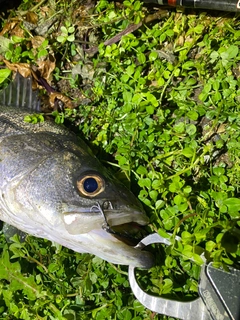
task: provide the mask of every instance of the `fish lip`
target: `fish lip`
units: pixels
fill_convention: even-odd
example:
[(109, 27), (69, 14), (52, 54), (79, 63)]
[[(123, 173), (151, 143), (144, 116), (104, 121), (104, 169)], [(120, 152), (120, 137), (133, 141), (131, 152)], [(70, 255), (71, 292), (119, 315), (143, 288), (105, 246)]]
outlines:
[(102, 210), (101, 206), (94, 206), (94, 210), (91, 208), (81, 208), (74, 206), (66, 208), (62, 214), (62, 219), (68, 232), (72, 234), (79, 234), (87, 233), (94, 229), (112, 228), (117, 226), (126, 224), (131, 223), (135, 223), (141, 226), (145, 226), (149, 223), (149, 219), (143, 211), (138, 208), (130, 207), (119, 208), (115, 209), (111, 208)]
[(119, 209), (117, 210), (118, 209), (114, 210), (106, 210), (104, 211), (104, 215), (106, 219), (107, 224), (111, 227), (112, 227), (129, 223), (134, 222), (138, 224), (139, 225), (145, 226), (145, 225), (149, 224), (149, 219), (145, 214), (144, 212), (137, 210), (132, 209), (128, 211)]
[[(145, 269), (149, 269), (155, 265), (155, 259), (152, 253), (146, 250), (140, 245), (138, 245), (142, 243), (141, 242), (140, 240), (137, 245), (133, 247), (133, 246), (128, 245), (125, 243), (114, 237), (115, 236), (111, 233), (106, 232), (106, 230), (102, 229), (95, 229), (90, 232), (91, 237), (95, 238), (95, 239), (99, 244), (99, 239), (94, 237), (97, 235), (104, 239), (108, 241), (110, 240), (112, 242), (116, 244), (120, 244), (122, 248), (126, 248), (120, 251), (121, 256), (120, 260), (116, 261), (119, 257), (119, 251), (117, 248), (120, 246), (118, 245), (113, 249), (115, 254), (114, 259), (115, 261), (111, 261), (111, 262), (119, 264), (128, 265)], [(101, 254), (99, 251), (98, 254), (101, 258)], [(124, 252), (124, 255), (122, 255), (122, 252)]]

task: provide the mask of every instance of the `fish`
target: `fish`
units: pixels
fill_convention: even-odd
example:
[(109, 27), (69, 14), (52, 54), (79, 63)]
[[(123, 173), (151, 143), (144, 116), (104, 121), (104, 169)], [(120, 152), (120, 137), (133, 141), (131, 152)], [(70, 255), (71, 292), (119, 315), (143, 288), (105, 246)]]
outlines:
[(69, 129), (50, 120), (35, 124), (24, 122), (24, 117), (32, 113), (40, 112), (40, 104), (37, 91), (33, 90), (31, 77), (25, 78), (18, 73), (15, 78), (0, 94), (0, 220), (26, 233), (40, 238), (44, 238), (80, 253), (90, 253), (114, 264), (127, 265), (143, 268), (150, 268), (154, 263), (152, 254), (136, 245), (140, 241), (136, 237), (138, 230), (147, 225), (149, 220), (140, 202), (93, 154), (91, 150), (80, 137)]

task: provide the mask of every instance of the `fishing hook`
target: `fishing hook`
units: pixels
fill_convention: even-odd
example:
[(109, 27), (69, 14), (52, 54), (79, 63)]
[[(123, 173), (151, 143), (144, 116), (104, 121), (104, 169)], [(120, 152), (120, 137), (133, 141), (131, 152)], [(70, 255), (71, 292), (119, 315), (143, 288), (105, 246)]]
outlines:
[(107, 200), (102, 203), (102, 205), (98, 202), (94, 205), (91, 207), (90, 211), (93, 212), (94, 210), (98, 210), (94, 212), (100, 212), (102, 215), (104, 219), (104, 222), (102, 226), (102, 229), (109, 233), (115, 233), (111, 228), (107, 220), (106, 216), (104, 212), (104, 210), (109, 209), (113, 209), (113, 206), (111, 202)]

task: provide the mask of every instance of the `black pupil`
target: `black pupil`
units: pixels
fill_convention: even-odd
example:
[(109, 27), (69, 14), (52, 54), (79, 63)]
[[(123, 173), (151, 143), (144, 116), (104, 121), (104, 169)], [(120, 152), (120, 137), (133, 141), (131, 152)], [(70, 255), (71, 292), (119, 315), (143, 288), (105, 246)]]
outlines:
[(92, 178), (88, 178), (84, 180), (83, 186), (85, 191), (89, 193), (91, 193), (95, 192), (98, 188), (98, 184), (96, 180), (97, 179)]

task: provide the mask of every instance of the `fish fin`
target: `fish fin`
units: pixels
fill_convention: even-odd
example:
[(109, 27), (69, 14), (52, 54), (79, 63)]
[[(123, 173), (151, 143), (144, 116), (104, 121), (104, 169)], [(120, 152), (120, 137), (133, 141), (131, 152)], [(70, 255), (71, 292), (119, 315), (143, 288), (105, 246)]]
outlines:
[(2, 231), (5, 237), (7, 242), (12, 242), (11, 239), (16, 233), (19, 237), (20, 242), (24, 242), (26, 237), (28, 234), (18, 229), (17, 228), (6, 223), (4, 223), (3, 226)]
[(1, 105), (4, 105), (19, 108), (27, 109), (36, 113), (40, 112), (40, 102), (38, 94), (38, 90), (33, 91), (32, 86), (32, 79), (31, 77), (25, 78), (22, 76), (17, 72), (15, 79), (4, 89), (0, 92), (0, 101)]

